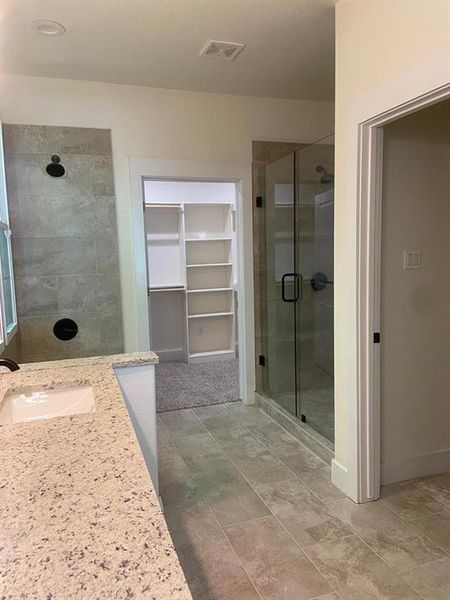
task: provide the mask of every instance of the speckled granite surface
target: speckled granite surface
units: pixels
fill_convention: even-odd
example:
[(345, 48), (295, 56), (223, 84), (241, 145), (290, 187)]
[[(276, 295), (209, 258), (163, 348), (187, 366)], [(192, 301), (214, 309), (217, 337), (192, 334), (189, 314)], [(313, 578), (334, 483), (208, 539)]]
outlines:
[(26, 599), (119, 599), (190, 600), (191, 597), (113, 372), (112, 365), (132, 365), (157, 362), (156, 354), (146, 353), (24, 365), (20, 372), (0, 375), (0, 402), (11, 390), (32, 385), (57, 386), (88, 382), (94, 388), (96, 407), (95, 412), (39, 422), (0, 426), (0, 598), (7, 600)]

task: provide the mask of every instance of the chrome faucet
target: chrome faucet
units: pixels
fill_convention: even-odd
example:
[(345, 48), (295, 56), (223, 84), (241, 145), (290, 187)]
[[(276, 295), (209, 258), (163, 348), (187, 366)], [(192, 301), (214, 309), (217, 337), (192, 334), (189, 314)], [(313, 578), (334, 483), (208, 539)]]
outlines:
[(0, 366), (4, 366), (8, 368), (11, 372), (16, 371), (20, 369), (19, 365), (14, 361), (10, 359), (6, 358), (2, 359), (0, 359)]

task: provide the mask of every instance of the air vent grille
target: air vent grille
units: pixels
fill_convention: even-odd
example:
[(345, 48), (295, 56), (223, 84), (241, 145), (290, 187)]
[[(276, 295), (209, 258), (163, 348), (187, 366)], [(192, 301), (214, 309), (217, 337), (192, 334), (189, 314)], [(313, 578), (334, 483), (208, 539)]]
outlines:
[(245, 46), (246, 45), (241, 43), (227, 42), (214, 40), (210, 40), (205, 47), (200, 53), (200, 56), (205, 56), (211, 58), (222, 60), (231, 61), (235, 59)]

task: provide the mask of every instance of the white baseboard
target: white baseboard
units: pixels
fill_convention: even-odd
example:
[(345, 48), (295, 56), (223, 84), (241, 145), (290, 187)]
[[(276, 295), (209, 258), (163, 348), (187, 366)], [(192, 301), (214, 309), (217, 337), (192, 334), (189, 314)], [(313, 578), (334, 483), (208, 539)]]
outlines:
[(351, 486), (349, 480), (349, 476), (348, 469), (340, 463), (334, 458), (333, 458), (331, 462), (331, 480), (334, 485), (345, 494), (357, 503), (357, 499), (352, 491)]
[(381, 465), (381, 484), (387, 484), (423, 476), (445, 472), (450, 470), (450, 449), (427, 454), (419, 455), (385, 463)]

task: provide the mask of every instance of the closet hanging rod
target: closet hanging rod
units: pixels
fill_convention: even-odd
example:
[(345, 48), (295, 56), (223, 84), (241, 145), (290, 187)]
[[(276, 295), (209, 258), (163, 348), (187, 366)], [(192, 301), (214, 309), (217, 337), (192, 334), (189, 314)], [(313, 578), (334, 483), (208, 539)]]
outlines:
[(159, 287), (157, 286), (148, 288), (148, 293), (157, 292), (179, 291), (185, 291), (185, 286), (181, 285), (177, 285), (179, 286), (169, 286)]
[(179, 204), (173, 203), (175, 204), (167, 203), (147, 203), (148, 202), (144, 203), (144, 208), (171, 208), (181, 210), (181, 205)]

